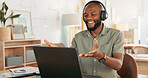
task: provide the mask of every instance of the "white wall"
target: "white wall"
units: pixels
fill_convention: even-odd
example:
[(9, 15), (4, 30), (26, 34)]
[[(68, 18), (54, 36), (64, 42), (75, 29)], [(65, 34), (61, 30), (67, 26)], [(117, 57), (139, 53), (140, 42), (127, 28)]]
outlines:
[(148, 40), (147, 42), (148, 36), (148, 21), (147, 23), (148, 19), (148, 16), (140, 16), (139, 19), (140, 19), (139, 24), (139, 33), (140, 35), (139, 36), (140, 44), (148, 44)]
[[(128, 24), (129, 28), (130, 29), (134, 29), (134, 33), (135, 31), (134, 35), (135, 39), (134, 37), (134, 43), (138, 43), (138, 16), (143, 14), (142, 10), (143, 10), (142, 4), (142, 0), (98, 0), (102, 2), (106, 5), (106, 8), (109, 15), (109, 17), (105, 22), (105, 23), (108, 27), (112, 27), (115, 24)], [(144, 4), (145, 3), (145, 4), (148, 2), (146, 2), (148, 0), (145, 0)], [(148, 9), (145, 14), (148, 14), (147, 11), (148, 13)], [(91, 0), (86, 0), (89, 1)], [(147, 9), (146, 7), (145, 9)]]
[(112, 16), (113, 20), (112, 21), (116, 24), (128, 24), (129, 28), (129, 29), (133, 29), (135, 30), (134, 33), (135, 31), (134, 35), (135, 39), (134, 37), (134, 43), (138, 43), (138, 16), (142, 14), (142, 1), (140, 0), (112, 0), (111, 3), (111, 7), (113, 12), (114, 10), (114, 15)]
[[(61, 22), (62, 18), (62, 14), (71, 13), (76, 13), (76, 6), (78, 5), (80, 9), (79, 8), (79, 13), (82, 13), (81, 0), (0, 0), (0, 4), (4, 1), (6, 1), (7, 4), (10, 8), (8, 12), (9, 12), (10, 15), (10, 10), (14, 9), (17, 10), (24, 10), (31, 11), (32, 15), (32, 23), (33, 31), (35, 38), (43, 40), (46, 39), (54, 43), (62, 42), (62, 33), (61, 35), (62, 30), (62, 26)], [(131, 29), (135, 28), (135, 43), (139, 42), (138, 41), (138, 16), (148, 16), (147, 4), (148, 2), (147, 0), (112, 0), (110, 1), (106, 0), (108, 3), (109, 1), (109, 6), (106, 6), (110, 16), (112, 13), (112, 19), (111, 16), (106, 20), (106, 24), (109, 26), (111, 26), (116, 23), (123, 24), (128, 24)], [(7, 23), (7, 24), (11, 24), (11, 20), (10, 19)], [(105, 4), (105, 0), (98, 0), (104, 3)], [(87, 0), (85, 1), (89, 1), (91, 0)]]
[[(112, 21), (116, 22), (114, 23), (128, 23), (130, 28), (137, 27), (137, 20), (139, 13), (139, 5), (138, 7), (139, 3), (140, 5), (139, 0), (112, 0), (111, 2), (111, 6), (114, 10), (115, 8), (115, 16), (112, 17), (116, 19)], [(136, 26), (135, 24), (136, 22)]]
[[(13, 10), (22, 10), (31, 11), (32, 15), (32, 21), (33, 33), (36, 39), (41, 39), (43, 41), (45, 39), (46, 39), (51, 42), (55, 43), (62, 42), (62, 38), (60, 37), (62, 37), (61, 32), (62, 32), (61, 28), (62, 24), (61, 26), (61, 20), (62, 14), (69, 13), (75, 13), (76, 11), (76, 6), (79, 6), (80, 10), (81, 13), (81, 0), (5, 0), (0, 0), (0, 5), (1, 5), (3, 1), (7, 2), (6, 3), (9, 7), (8, 16), (13, 8)], [(6, 23), (7, 25), (11, 24), (11, 20), (10, 20)]]
[(148, 44), (148, 21), (147, 23), (148, 19), (148, 7), (147, 9), (148, 5), (148, 0), (142, 0), (142, 7), (141, 12), (142, 12), (140, 16), (139, 17), (139, 28), (138, 26), (139, 30), (139, 39), (141, 44)]
[(148, 0), (141, 0), (143, 1), (142, 4), (143, 4), (142, 6), (143, 10), (142, 8), (143, 14), (141, 15), (145, 16), (148, 16)]

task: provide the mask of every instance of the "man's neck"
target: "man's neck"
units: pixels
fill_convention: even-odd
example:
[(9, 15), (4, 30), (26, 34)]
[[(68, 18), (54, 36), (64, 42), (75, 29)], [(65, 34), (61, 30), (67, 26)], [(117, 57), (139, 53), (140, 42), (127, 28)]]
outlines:
[(90, 31), (91, 35), (95, 38), (101, 33), (103, 26), (102, 28), (102, 23), (101, 26), (100, 26), (94, 31)]

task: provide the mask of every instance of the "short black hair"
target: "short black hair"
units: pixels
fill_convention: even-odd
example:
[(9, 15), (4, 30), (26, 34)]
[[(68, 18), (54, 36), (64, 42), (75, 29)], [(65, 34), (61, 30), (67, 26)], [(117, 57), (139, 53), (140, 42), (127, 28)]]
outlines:
[[(104, 4), (99, 1), (94, 0), (89, 2), (84, 6), (83, 13), (83, 21), (84, 19), (84, 12), (88, 4), (92, 3), (99, 4), (97, 5), (101, 7), (101, 13), (100, 17), (102, 21), (103, 19), (103, 21), (108, 18), (108, 16), (105, 6), (103, 5)], [(103, 7), (103, 11), (102, 9)]]
[(91, 1), (89, 2), (84, 6), (83, 12), (83, 14), (85, 10), (87, 5), (93, 3), (98, 4), (98, 6), (100, 6), (102, 10), (102, 3), (99, 1)]

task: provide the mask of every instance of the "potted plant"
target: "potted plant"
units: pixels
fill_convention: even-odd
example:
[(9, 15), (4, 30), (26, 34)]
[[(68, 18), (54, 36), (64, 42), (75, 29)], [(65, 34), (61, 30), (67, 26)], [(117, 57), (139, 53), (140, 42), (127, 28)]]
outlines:
[(11, 13), (7, 18), (6, 16), (8, 9), (8, 7), (4, 1), (2, 4), (2, 8), (0, 10), (0, 19), (2, 27), (1, 25), (0, 28), (0, 41), (7, 40), (11, 40), (11, 28), (10, 27), (5, 25), (7, 20), (7, 19), (12, 18), (10, 19), (15, 18), (17, 18), (21, 15), (19, 14), (13, 15), (13, 13)]

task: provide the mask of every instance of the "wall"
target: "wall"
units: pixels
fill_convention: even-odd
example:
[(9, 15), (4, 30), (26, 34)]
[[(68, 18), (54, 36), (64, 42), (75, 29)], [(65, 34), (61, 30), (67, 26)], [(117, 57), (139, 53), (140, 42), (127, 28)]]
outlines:
[[(51, 42), (55, 43), (62, 42), (62, 25), (61, 21), (62, 19), (62, 14), (71, 13), (76, 13), (76, 8), (78, 4), (79, 8), (79, 13), (82, 13), (81, 0), (0, 0), (0, 4), (4, 1), (6, 1), (7, 4), (10, 8), (8, 12), (9, 12), (10, 15), (10, 10), (14, 9), (31, 11), (32, 15), (33, 31), (35, 38), (44, 40), (45, 39), (49, 40)], [(122, 24), (128, 24), (130, 29), (135, 29), (135, 35), (134, 33), (135, 41), (133, 42), (138, 43), (138, 36), (139, 38), (138, 31), (138, 16), (148, 16), (147, 4), (148, 2), (147, 0), (98, 0), (100, 1), (107, 5), (107, 9), (110, 16), (109, 17), (105, 22), (107, 25), (108, 26), (114, 26), (112, 25), (117, 23)], [(7, 24), (11, 24), (11, 20), (10, 19), (7, 23)], [(90, 1), (91, 0), (86, 0), (86, 2)], [(107, 2), (109, 3), (106, 3)]]
[[(0, 0), (0, 5), (1, 5), (3, 1), (7, 2), (6, 3), (9, 7), (8, 16), (11, 12), (11, 10), (18, 10), (31, 11), (32, 15), (32, 24), (34, 37), (37, 39), (41, 39), (43, 42), (44, 38), (53, 43), (57, 43), (62, 42), (62, 33), (61, 35), (62, 29), (61, 21), (62, 17), (62, 14), (69, 13), (75, 13), (76, 11), (76, 6), (79, 6), (80, 11), (81, 9), (81, 1), (79, 0), (4, 0)], [(7, 25), (11, 24), (11, 20), (9, 19), (7, 23), (6, 23)]]
[[(113, 27), (114, 24), (127, 24), (129, 27), (129, 29), (134, 29), (134, 43), (137, 44), (138, 42), (138, 35), (139, 37), (138, 32), (139, 32), (138, 29), (138, 16), (142, 15), (143, 13), (142, 0), (98, 0), (102, 2), (106, 5), (106, 7), (109, 17), (105, 22), (105, 24), (109, 27)], [(148, 14), (148, 10), (147, 11), (143, 14)], [(145, 3), (145, 4), (148, 2), (146, 2), (148, 0), (145, 0), (144, 4)], [(144, 8), (144, 9), (148, 9), (147, 8), (148, 7)], [(91, 0), (86, 0), (89, 1)]]
[(148, 5), (148, 0), (142, 0), (142, 4), (141, 15), (139, 17), (139, 22), (138, 20), (139, 25), (138, 30), (139, 28), (139, 36), (138, 40), (139, 38), (139, 43), (144, 44), (148, 44), (148, 21), (147, 23), (148, 19), (148, 8), (146, 7), (148, 7), (147, 3)]
[(142, 9), (143, 7), (142, 12), (142, 16), (148, 16), (148, 7), (147, 9), (148, 5), (148, 0), (141, 0), (143, 1), (142, 4)]
[(113, 18), (112, 22), (113, 20), (113, 23), (122, 24), (128, 24), (129, 28), (130, 29), (134, 29), (134, 43), (137, 44), (138, 42), (138, 16), (142, 14), (142, 1), (140, 0), (112, 0), (111, 2), (111, 6), (113, 13), (114, 13), (112, 17)]
[(130, 28), (136, 27), (138, 26), (133, 24), (137, 23), (137, 19), (139, 14), (138, 0), (112, 0), (111, 2), (111, 6), (114, 10), (115, 8), (115, 15), (117, 15), (112, 17), (116, 19), (112, 21), (116, 22), (114, 23), (128, 23)]

